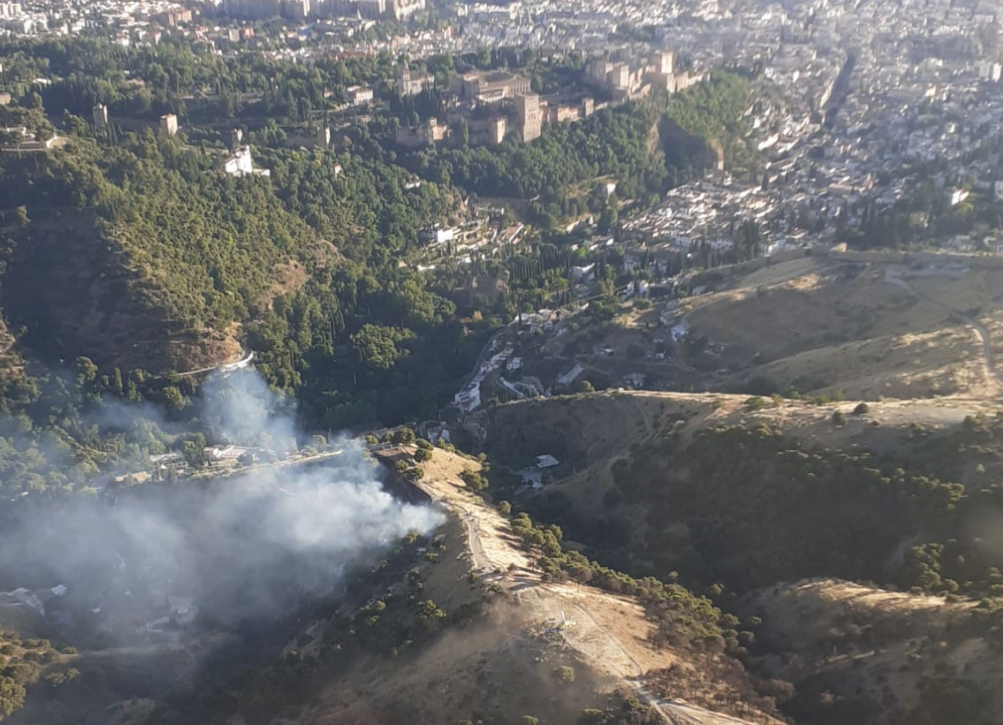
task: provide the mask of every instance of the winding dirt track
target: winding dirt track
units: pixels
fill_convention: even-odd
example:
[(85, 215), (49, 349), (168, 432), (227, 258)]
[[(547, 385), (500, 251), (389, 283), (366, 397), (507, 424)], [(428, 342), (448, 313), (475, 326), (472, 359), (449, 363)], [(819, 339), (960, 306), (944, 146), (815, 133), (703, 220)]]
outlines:
[(991, 338), (987, 329), (977, 320), (915, 289), (895, 271), (890, 268), (886, 268), (885, 275), (885, 281), (901, 287), (918, 299), (934, 305), (944, 310), (953, 318), (974, 330), (980, 338), (982, 349), (982, 355), (987, 374), (987, 379), (991, 381), (996, 389), (998, 395), (1003, 389), (1003, 372), (997, 368), (992, 348)]
[[(638, 632), (648, 624), (635, 602), (590, 587), (544, 582), (539, 569), (531, 557), (514, 543), (510, 523), (465, 486), (458, 476), (464, 467), (475, 468), (479, 464), (435, 450), (432, 460), (423, 465), (426, 475), (417, 485), (438, 504), (453, 511), (463, 523), (467, 536), (472, 569), (485, 579), (493, 579), (504, 586), (521, 605), (531, 608), (534, 617), (557, 623), (564, 617), (570, 620), (562, 632), (566, 644), (578, 652), (588, 661), (634, 690), (639, 698), (658, 712), (664, 721), (673, 725), (750, 725), (746, 721), (705, 710), (688, 704), (660, 699), (641, 685), (641, 678), (651, 669), (665, 666), (668, 654), (656, 654), (630, 645), (624, 638), (638, 639)], [(626, 620), (630, 634), (622, 627)]]

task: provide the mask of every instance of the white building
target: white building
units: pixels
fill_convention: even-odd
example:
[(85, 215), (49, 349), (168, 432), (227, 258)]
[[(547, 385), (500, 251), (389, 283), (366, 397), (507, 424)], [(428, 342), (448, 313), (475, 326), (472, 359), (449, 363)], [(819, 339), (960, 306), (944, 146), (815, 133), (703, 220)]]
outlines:
[(537, 468), (541, 469), (553, 467), (559, 465), (559, 461), (553, 456), (549, 454), (538, 455), (536, 459), (536, 464)]
[(575, 381), (584, 371), (584, 369), (580, 363), (576, 361), (568, 370), (556, 377), (555, 382), (558, 387), (566, 387)]
[(480, 389), (479, 384), (470, 386), (454, 396), (454, 403), (465, 413), (469, 413), (476, 409), (480, 404)]
[(979, 78), (985, 80), (992, 82), (999, 82), (1003, 73), (1003, 66), (999, 63), (989, 61), (985, 61), (979, 64)]
[(172, 137), (177, 134), (179, 127), (177, 117), (175, 114), (169, 113), (161, 116), (159, 127), (161, 132), (168, 137)]
[(374, 101), (374, 92), (372, 88), (359, 86), (353, 86), (346, 89), (348, 100), (351, 105), (360, 105)]
[(254, 167), (253, 163), (253, 159), (250, 147), (245, 145), (238, 148), (234, 155), (227, 159), (224, 163), (224, 172), (231, 176), (240, 177), (249, 175), (270, 176), (270, 171), (266, 169), (259, 169)]
[(95, 104), (92, 109), (92, 116), (95, 127), (99, 128), (103, 128), (108, 125), (108, 110), (106, 105), (102, 104)]
[(419, 231), (419, 238), (424, 242), (428, 244), (442, 244), (448, 242), (453, 241), (456, 231), (454, 228), (443, 228), (437, 224)]

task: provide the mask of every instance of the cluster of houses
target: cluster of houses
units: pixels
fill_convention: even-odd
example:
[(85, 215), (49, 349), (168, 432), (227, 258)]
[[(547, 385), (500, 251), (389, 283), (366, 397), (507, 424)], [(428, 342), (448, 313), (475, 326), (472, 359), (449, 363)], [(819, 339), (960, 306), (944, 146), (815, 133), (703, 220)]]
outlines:
[(514, 350), (512, 344), (506, 344), (500, 351), (501, 339), (496, 336), (489, 345), (487, 358), (483, 359), (468, 382), (454, 397), (454, 404), (465, 414), (471, 413), (481, 405), (481, 384), (489, 373), (503, 369), (508, 361), (513, 356)]

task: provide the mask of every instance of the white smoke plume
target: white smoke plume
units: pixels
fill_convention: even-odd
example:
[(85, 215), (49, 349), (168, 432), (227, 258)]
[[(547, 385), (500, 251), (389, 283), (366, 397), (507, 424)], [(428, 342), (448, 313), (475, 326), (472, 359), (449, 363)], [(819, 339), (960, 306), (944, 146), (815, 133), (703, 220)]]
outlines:
[[(409, 531), (428, 532), (443, 520), (432, 507), (399, 501), (381, 486), (379, 468), (355, 442), (345, 439), (331, 444), (340, 454), (317, 463), (282, 465), (225, 477), (142, 484), (106, 497), (41, 507), (0, 537), (0, 590), (45, 588), (66, 585), (65, 607), (77, 625), (83, 615), (109, 630), (139, 626), (169, 599), (192, 600), (198, 609), (224, 621), (281, 616), (302, 600), (337, 592), (346, 567), (363, 562)], [(206, 384), (200, 416), (219, 441), (281, 450), (294, 447), (297, 435), (291, 410), (253, 373), (244, 373)]]

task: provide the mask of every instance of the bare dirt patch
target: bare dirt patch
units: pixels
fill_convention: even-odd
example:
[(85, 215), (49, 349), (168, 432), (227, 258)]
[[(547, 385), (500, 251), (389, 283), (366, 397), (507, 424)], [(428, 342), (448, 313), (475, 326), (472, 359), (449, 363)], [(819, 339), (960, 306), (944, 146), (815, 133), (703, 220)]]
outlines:
[[(484, 579), (497, 583), (514, 603), (519, 626), (528, 626), (532, 631), (556, 634), (578, 662), (589, 668), (597, 682), (629, 687), (658, 709), (662, 708), (641, 684), (642, 679), (660, 672), (687, 672), (695, 693), (704, 693), (704, 702), (716, 702), (715, 692), (727, 687), (716, 681), (686, 653), (652, 646), (651, 639), (654, 629), (641, 606), (633, 598), (618, 596), (587, 586), (546, 582), (529, 555), (518, 547), (507, 520), (466, 488), (459, 475), (466, 468), (475, 468), (474, 462), (437, 450), (430, 461), (424, 464), (425, 476), (419, 484), (422, 489), (440, 503), (457, 511), (467, 531), (472, 566)], [(710, 724), (719, 716), (697, 707), (687, 713), (690, 722)]]

